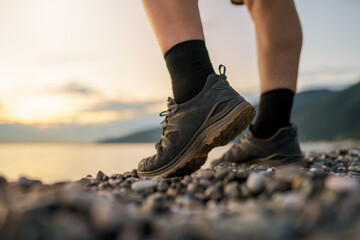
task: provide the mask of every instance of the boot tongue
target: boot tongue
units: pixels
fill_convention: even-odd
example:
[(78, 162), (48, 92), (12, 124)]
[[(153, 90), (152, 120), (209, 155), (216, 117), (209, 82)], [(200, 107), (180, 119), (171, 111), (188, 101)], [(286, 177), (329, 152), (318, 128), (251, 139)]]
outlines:
[(169, 109), (170, 107), (171, 106), (176, 104), (176, 102), (174, 101), (175, 100), (170, 97), (168, 97), (167, 101), (167, 105)]

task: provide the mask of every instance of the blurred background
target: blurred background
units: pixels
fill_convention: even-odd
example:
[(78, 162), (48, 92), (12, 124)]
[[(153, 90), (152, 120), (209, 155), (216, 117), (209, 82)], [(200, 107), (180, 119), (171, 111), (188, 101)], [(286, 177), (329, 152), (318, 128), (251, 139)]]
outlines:
[[(172, 95), (170, 81), (164, 60), (141, 5), (141, 1), (120, 0), (0, 0), (0, 143), (0, 174), (15, 176), (26, 174), (38, 177), (48, 170), (53, 156), (59, 158), (52, 163), (58, 166), (68, 158), (69, 164), (63, 167), (65, 173), (74, 163), (74, 156), (78, 159), (96, 157), (94, 168), (99, 168), (99, 161), (113, 170), (106, 159), (114, 157), (112, 164), (119, 164), (114, 171), (136, 165), (141, 155), (155, 152), (152, 144), (141, 147), (145, 152), (133, 150), (128, 153), (134, 158), (128, 165), (120, 165), (128, 159), (120, 149), (124, 146), (73, 145), (77, 143), (115, 142), (119, 143), (154, 143), (160, 134), (160, 120), (158, 113), (166, 108), (166, 97)], [(339, 1), (331, 0), (295, 0), (303, 27), (304, 41), (299, 74), (298, 91), (293, 112), (293, 121), (299, 125), (301, 142), (320, 140), (332, 141), (345, 139), (352, 142), (360, 138), (360, 24), (360, 0)], [(228, 78), (232, 86), (256, 105), (259, 96), (254, 27), (246, 8), (231, 5), (229, 0), (199, 0), (208, 50), (215, 69), (220, 64), (226, 65)], [(52, 177), (58, 173), (58, 178), (45, 178), (55, 180), (67, 178), (57, 171), (47, 174)], [(35, 160), (39, 158), (39, 172), (34, 172)], [(78, 169), (87, 170), (82, 161)], [(96, 147), (98, 155), (92, 152)]]

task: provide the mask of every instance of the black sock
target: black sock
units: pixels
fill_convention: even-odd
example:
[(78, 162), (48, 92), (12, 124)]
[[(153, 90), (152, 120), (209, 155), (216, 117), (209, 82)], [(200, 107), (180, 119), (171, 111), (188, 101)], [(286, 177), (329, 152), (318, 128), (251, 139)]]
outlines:
[(164, 56), (172, 81), (174, 99), (176, 103), (183, 103), (195, 97), (203, 88), (206, 82), (208, 75), (214, 72), (204, 41), (200, 40), (190, 40), (179, 43), (166, 52)]
[(290, 124), (290, 117), (293, 101), (294, 96), (294, 92), (288, 89), (276, 89), (262, 94), (260, 100), (258, 112), (258, 115), (253, 125), (251, 130), (253, 134), (257, 137), (264, 138), (268, 138), (274, 135), (280, 128), (284, 127), (288, 127)]

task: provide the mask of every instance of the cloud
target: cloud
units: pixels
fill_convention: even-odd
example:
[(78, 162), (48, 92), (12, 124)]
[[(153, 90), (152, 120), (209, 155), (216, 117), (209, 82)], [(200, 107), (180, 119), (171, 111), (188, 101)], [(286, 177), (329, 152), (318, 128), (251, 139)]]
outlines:
[(37, 127), (38, 128), (55, 128), (61, 125), (98, 125), (124, 121), (133, 119), (137, 117), (137, 112), (132, 110), (125, 110), (121, 111), (101, 111), (97, 112), (87, 111), (82, 111), (75, 113), (63, 115), (37, 118), (22, 118), (14, 116), (12, 117), (8, 117), (5, 121), (0, 118), (0, 124), (18, 124)]
[(348, 86), (355, 83), (355, 82), (359, 81), (360, 75), (360, 66), (351, 66), (325, 66), (320, 68), (307, 70), (305, 71), (301, 71), (299, 75), (299, 89), (304, 90), (315, 88), (325, 88), (329, 89), (338, 90)]
[(317, 69), (313, 69), (305, 71), (301, 71), (300, 76), (307, 77), (316, 77), (324, 75), (338, 76), (351, 75), (355, 74), (360, 75), (360, 66), (325, 66)]
[(70, 82), (60, 89), (61, 94), (62, 93), (69, 94), (86, 95), (90, 95), (99, 94), (99, 91), (96, 90), (82, 83), (76, 82)]
[(128, 109), (135, 110), (141, 113), (147, 114), (151, 114), (160, 112), (164, 109), (166, 108), (166, 103), (157, 101), (153, 101), (136, 103), (126, 103), (119, 101), (105, 101), (103, 102), (98, 104), (91, 108), (92, 111), (117, 111), (126, 110)]

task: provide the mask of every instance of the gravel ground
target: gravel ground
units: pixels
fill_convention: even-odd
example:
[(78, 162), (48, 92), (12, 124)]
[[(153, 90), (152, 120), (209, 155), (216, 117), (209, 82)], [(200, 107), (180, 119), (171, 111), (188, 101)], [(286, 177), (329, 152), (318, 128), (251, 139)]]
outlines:
[(310, 153), (306, 155), (307, 166), (303, 168), (291, 167), (278, 169), (254, 165), (241, 165), (231, 164), (218, 166), (214, 169), (202, 169), (188, 176), (172, 178), (139, 179), (136, 171), (114, 174), (109, 176), (100, 171), (95, 178), (89, 175), (75, 182), (61, 182), (50, 185), (44, 184), (37, 180), (21, 178), (16, 182), (8, 182), (5, 177), (0, 177), (0, 240), (16, 239), (38, 240), (43, 239), (163, 239), (325, 239), (359, 239), (360, 229), (360, 149), (340, 149), (334, 152), (320, 153)]

